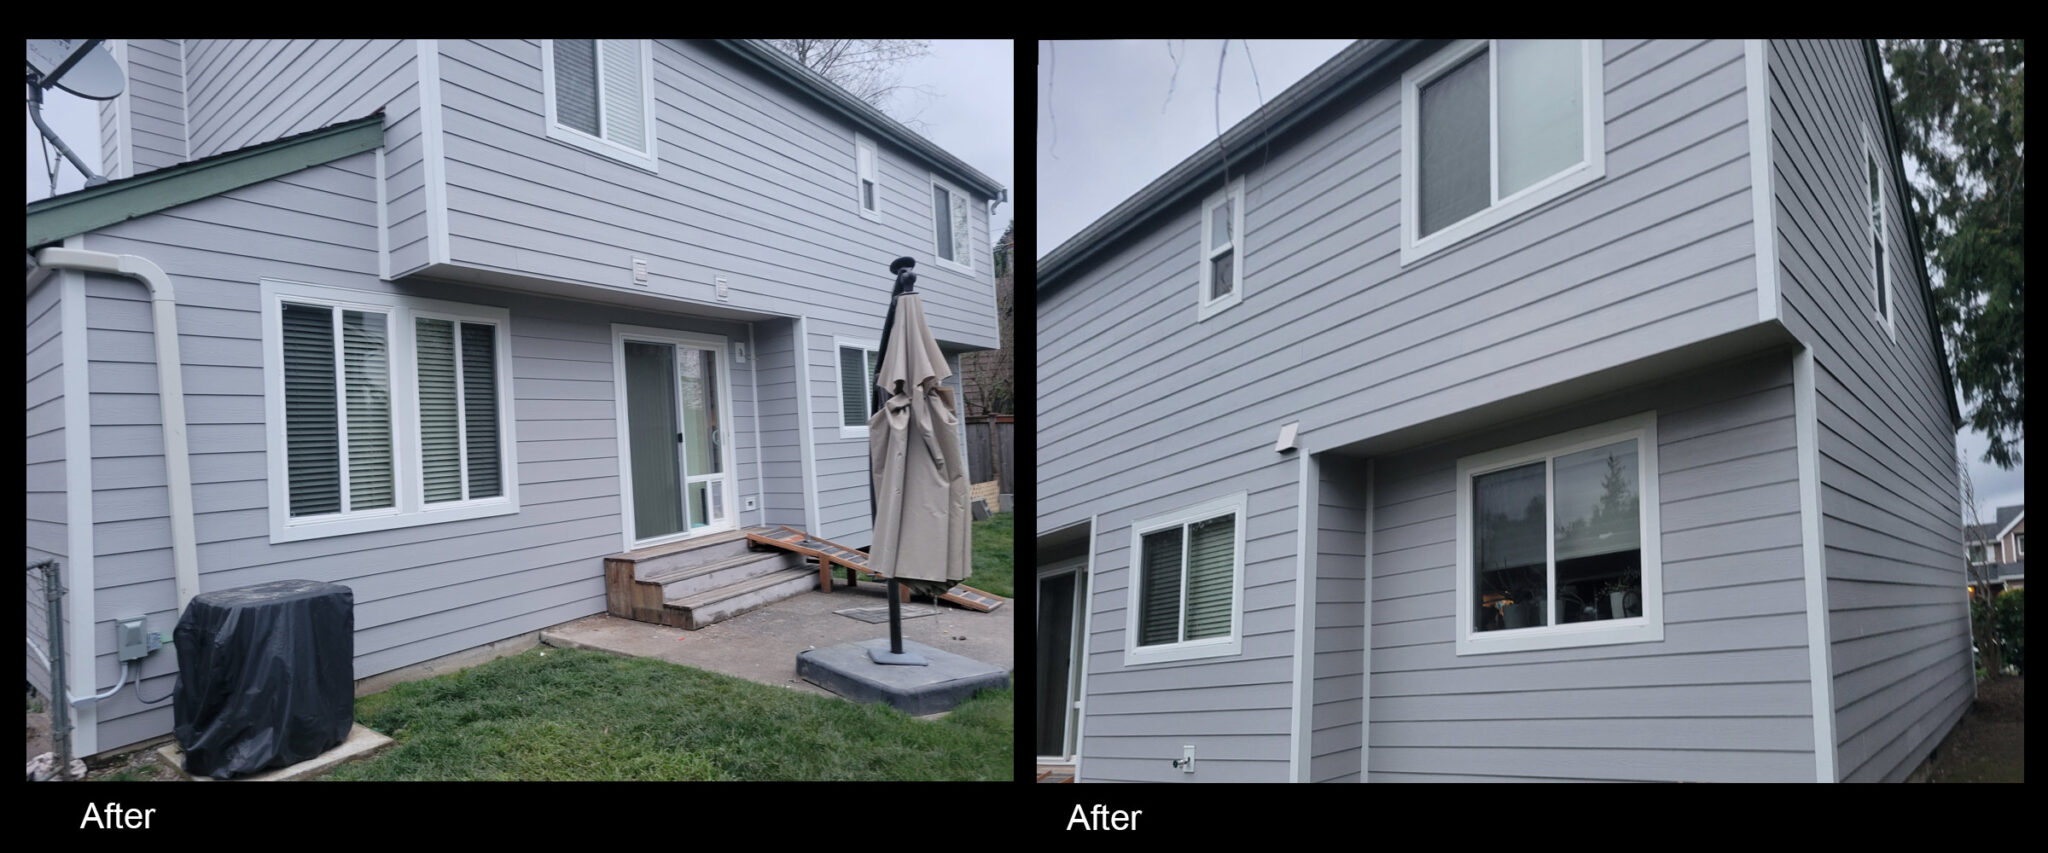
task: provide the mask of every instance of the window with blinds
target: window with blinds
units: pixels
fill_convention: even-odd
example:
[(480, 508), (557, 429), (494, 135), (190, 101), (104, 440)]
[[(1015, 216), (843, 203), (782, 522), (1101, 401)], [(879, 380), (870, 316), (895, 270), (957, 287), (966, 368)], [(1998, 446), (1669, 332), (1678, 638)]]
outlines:
[(650, 41), (635, 39), (559, 39), (545, 41), (543, 61), (550, 136), (651, 170), (655, 169)]
[(871, 344), (841, 342), (838, 346), (838, 364), (842, 417), (841, 430), (856, 430), (864, 434), (869, 420), (875, 412), (876, 380), (879, 370), (881, 355), (877, 347)]
[(1496, 40), (1456, 41), (1404, 74), (1402, 90), (1403, 199), (1402, 264), (1409, 263), (1600, 178), (1604, 173), (1602, 46), (1598, 40)]
[(265, 352), (273, 541), (286, 541), (517, 511), (516, 488), (506, 473), (512, 469), (511, 423), (502, 398), (506, 362), (501, 334), (508, 313), (501, 309), (269, 281), (264, 282)]
[(1234, 653), (1237, 647), (1244, 495), (1235, 496), (1134, 524), (1134, 572), (1132, 618), (1127, 660), (1137, 663)]
[(289, 508), (290, 516), (316, 516), (389, 508), (394, 505), (390, 380), (388, 361), (388, 314), (329, 306), (286, 303), (281, 313)]
[(415, 321), (423, 491), (424, 500), (430, 504), (498, 496), (500, 492), (498, 460), (494, 329), (492, 325), (418, 316)]

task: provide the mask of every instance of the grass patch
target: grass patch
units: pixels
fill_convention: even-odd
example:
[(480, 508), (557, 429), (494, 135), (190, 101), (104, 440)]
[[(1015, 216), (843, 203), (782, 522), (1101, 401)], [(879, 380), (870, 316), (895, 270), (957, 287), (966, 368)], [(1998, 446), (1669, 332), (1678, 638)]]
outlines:
[(357, 700), (357, 721), (395, 738), (395, 746), (375, 758), (342, 767), (324, 778), (345, 780), (1012, 780), (1014, 690), (983, 692), (939, 721), (920, 721), (886, 706), (857, 704), (657, 661), (545, 647), (441, 677), (403, 684)]
[(1013, 533), (1014, 512), (1005, 512), (996, 514), (985, 520), (972, 523), (972, 575), (965, 581), (972, 587), (1007, 598), (1014, 598)]

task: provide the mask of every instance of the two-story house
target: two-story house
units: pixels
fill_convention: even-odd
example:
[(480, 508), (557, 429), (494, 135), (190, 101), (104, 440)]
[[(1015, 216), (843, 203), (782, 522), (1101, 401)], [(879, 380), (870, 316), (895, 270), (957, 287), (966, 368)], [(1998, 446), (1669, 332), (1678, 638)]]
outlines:
[(1972, 696), (1954, 453), (1959, 416), (1932, 317), (1878, 53), (1864, 41), (1372, 40), (1353, 45), (1039, 261), (1037, 285), (1038, 755), (1087, 781), (1576, 780), (1893, 780), (1908, 776), (1959, 718)]
[(1974, 583), (1981, 579), (1989, 584), (1994, 592), (2024, 587), (2024, 505), (1998, 507), (1993, 521), (1969, 527), (1965, 531), (1964, 541), (1968, 562), (1974, 571), (1970, 581)]
[(858, 548), (869, 542), (867, 417), (878, 340), (899, 255), (915, 258), (928, 319), (958, 376), (960, 353), (998, 345), (988, 214), (1006, 192), (992, 179), (762, 43), (730, 40), (151, 40), (113, 42), (128, 85), (101, 113), (108, 183), (28, 205), (27, 530), (30, 559), (56, 558), (66, 574), (68, 684), (81, 698), (125, 678), (138, 687), (78, 709), (75, 752), (88, 756), (170, 731), (172, 706), (138, 701), (170, 693), (176, 657), (152, 654), (130, 672), (115, 656), (114, 620), (135, 616), (168, 637), (183, 605), (199, 592), (295, 578), (346, 584), (354, 592), (354, 675), (363, 679), (607, 610), (603, 557), (760, 524), (789, 524)]

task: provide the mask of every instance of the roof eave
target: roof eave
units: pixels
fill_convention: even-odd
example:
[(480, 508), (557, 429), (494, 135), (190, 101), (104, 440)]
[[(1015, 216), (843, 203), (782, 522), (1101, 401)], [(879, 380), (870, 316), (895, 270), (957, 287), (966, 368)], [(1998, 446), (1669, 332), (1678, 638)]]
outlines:
[(29, 250), (88, 232), (381, 147), (383, 143), (383, 117), (381, 109), (371, 115), (292, 136), (94, 186), (29, 203), (26, 210), (26, 243)]
[[(1965, 424), (1956, 396), (1957, 390), (1941, 327), (1934, 312), (1931, 282), (1917, 228), (1909, 227), (1905, 229), (1912, 257), (1918, 268), (1923, 308), (1944, 383), (1943, 394), (1951, 414), (1953, 429), (1960, 431)], [(1909, 187), (1903, 168), (1903, 152), (1898, 139), (1890, 95), (1890, 87), (1884, 75), (1882, 55), (1876, 40), (1867, 38), (1864, 42), (1867, 65), (1883, 117), (1883, 128), (1889, 148), (1889, 159), (1895, 185)], [(1902, 211), (1911, 216), (1911, 206), (1902, 204)]]
[(1082, 261), (1124, 236), (1158, 212), (1167, 209), (1252, 151), (1241, 142), (1280, 134), (1411, 53), (1421, 39), (1381, 39), (1355, 42), (1221, 135), (1038, 260), (1036, 287), (1041, 291), (1049, 290), (1080, 266)]
[(815, 95), (822, 102), (863, 129), (881, 136), (926, 158), (946, 177), (991, 198), (1001, 195), (1004, 186), (888, 116), (779, 50), (758, 39), (715, 39), (718, 43), (771, 75)]

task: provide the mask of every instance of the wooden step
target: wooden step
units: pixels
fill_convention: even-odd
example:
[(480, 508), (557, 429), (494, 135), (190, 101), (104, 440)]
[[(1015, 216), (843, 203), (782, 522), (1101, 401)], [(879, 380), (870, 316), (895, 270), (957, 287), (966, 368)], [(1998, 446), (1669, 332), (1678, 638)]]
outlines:
[(809, 569), (800, 568), (781, 571), (677, 599), (664, 601), (665, 610), (681, 613), (680, 627), (695, 630), (790, 597), (806, 593), (814, 584), (814, 575)]
[(802, 558), (797, 554), (764, 552), (745, 554), (695, 566), (684, 565), (658, 572), (640, 575), (638, 582), (661, 585), (663, 600), (671, 600), (707, 591), (778, 571), (806, 568)]

